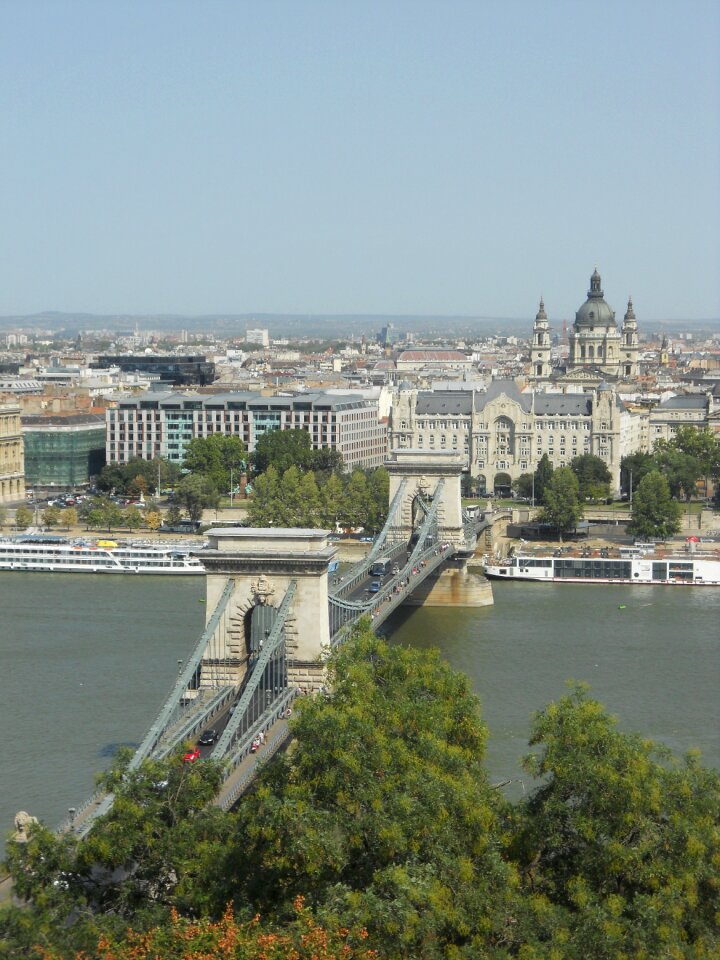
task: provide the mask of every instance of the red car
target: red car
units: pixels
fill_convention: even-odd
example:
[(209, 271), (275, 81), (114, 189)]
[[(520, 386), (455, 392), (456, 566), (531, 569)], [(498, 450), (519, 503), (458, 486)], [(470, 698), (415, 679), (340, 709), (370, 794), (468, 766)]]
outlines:
[(181, 758), (184, 763), (193, 763), (200, 758), (200, 751), (198, 747), (195, 747), (190, 750)]

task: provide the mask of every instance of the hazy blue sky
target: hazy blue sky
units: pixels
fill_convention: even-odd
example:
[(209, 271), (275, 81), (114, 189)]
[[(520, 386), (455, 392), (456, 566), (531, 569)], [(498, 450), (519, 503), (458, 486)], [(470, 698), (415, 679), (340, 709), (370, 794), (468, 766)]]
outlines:
[(542, 293), (551, 319), (571, 316), (583, 300), (595, 264), (602, 274), (606, 298), (621, 316), (632, 293), (638, 318), (720, 318), (720, 3), (695, 0), (567, 0), (509, 0), (221, 2), (3, 0), (0, 4), (0, 314), (56, 310), (103, 312), (310, 312), (441, 313), (533, 317)]

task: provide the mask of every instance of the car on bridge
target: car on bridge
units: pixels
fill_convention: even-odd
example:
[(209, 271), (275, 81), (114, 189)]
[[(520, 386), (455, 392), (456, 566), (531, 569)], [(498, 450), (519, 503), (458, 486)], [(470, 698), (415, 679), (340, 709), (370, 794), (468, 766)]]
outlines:
[(370, 585), (369, 589), (370, 593), (376, 593), (380, 591), (381, 587), (381, 581), (373, 581)]
[(198, 745), (210, 745), (214, 743), (217, 739), (217, 731), (213, 728), (207, 730), (202, 733), (198, 740)]
[(198, 747), (194, 747), (185, 753), (182, 758), (183, 763), (193, 763), (200, 758), (200, 751)]

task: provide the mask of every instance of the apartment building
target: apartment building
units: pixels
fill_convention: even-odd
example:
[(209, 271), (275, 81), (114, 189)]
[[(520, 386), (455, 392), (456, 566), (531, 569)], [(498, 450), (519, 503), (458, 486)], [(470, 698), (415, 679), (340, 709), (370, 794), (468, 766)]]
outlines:
[(152, 392), (122, 399), (106, 411), (106, 456), (108, 462), (126, 462), (134, 457), (150, 459), (160, 456), (177, 463), (182, 461), (189, 440), (217, 433), (239, 436), (251, 453), (261, 435), (271, 430), (304, 429), (310, 434), (313, 449), (331, 448), (340, 452), (347, 468), (374, 467), (383, 464), (388, 452), (388, 423), (379, 417), (378, 401), (326, 393), (311, 393), (288, 397), (263, 397), (251, 392), (235, 392), (212, 395), (172, 392), (162, 393)]
[(0, 503), (8, 503), (25, 499), (24, 459), (24, 448), (19, 405), (11, 404), (0, 404)]

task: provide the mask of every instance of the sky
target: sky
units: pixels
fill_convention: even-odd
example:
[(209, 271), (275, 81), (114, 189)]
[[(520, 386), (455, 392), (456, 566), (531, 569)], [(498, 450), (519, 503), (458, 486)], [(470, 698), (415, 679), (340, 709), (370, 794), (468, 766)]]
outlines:
[(720, 4), (701, 0), (471, 0), (254, 0), (121, 0), (1, 0), (0, 10), (0, 316), (49, 310), (116, 314), (351, 313), (534, 317), (541, 294), (550, 319), (571, 318), (585, 298), (593, 268), (600, 270), (607, 300), (621, 318), (630, 294), (639, 319), (720, 319)]

